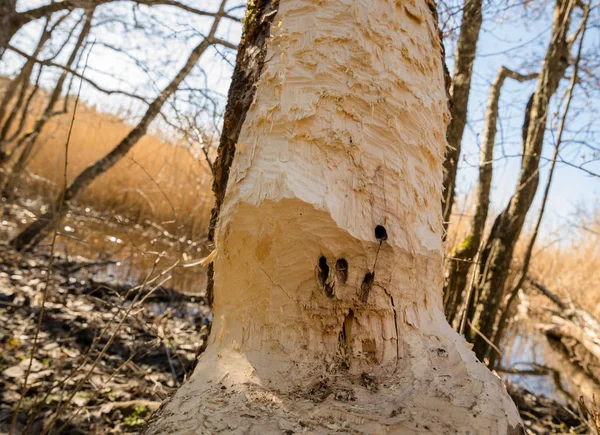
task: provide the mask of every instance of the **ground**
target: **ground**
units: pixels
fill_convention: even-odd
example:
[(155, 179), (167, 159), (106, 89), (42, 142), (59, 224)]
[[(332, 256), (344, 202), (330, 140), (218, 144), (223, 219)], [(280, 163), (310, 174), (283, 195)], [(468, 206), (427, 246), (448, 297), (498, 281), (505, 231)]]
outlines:
[[(0, 434), (8, 433), (13, 415), (21, 396), (22, 381), (27, 371), (44, 292), (47, 287), (45, 310), (27, 384), (28, 389), (20, 406), (14, 433), (43, 433), (96, 434), (139, 432), (154, 410), (189, 376), (204, 345), (211, 315), (199, 290), (205, 286), (198, 271), (182, 280), (164, 281), (169, 275), (178, 271), (169, 267), (170, 261), (152, 268), (143, 262), (132, 263), (130, 267), (140, 269), (114, 276), (107, 272), (123, 252), (123, 247), (111, 241), (105, 252), (101, 252), (97, 243), (85, 258), (73, 254), (76, 244), (67, 247), (64, 240), (53, 261), (52, 273), (48, 275), (50, 259), (48, 242), (32, 253), (19, 254), (0, 242)], [(64, 237), (71, 237), (78, 243), (91, 243), (104, 231), (104, 239), (124, 240), (139, 249), (147, 238), (149, 246), (166, 248), (178, 242), (173, 236), (155, 224), (128, 226), (128, 232), (115, 228), (114, 222), (125, 222), (124, 218), (99, 216), (85, 208), (74, 212), (60, 227)], [(565, 407), (510, 384), (509, 391), (518, 405), (528, 434), (560, 433), (586, 433), (589, 429), (577, 418), (578, 410)], [(0, 239), (4, 241), (31, 218), (24, 207), (14, 207), (5, 213)], [(184, 240), (187, 256), (193, 259), (201, 253), (198, 243)], [(325, 388), (314, 392), (318, 400), (324, 400), (333, 392)], [(91, 222), (103, 222), (106, 227), (92, 229)], [(311, 433), (300, 421), (301, 431)]]
[[(54, 272), (49, 279), (44, 314), (28, 381), (28, 390), (20, 407), (15, 433), (41, 433), (51, 425), (55, 430), (63, 427), (63, 433), (91, 434), (133, 432), (139, 430), (151, 413), (190, 373), (197, 353), (204, 341), (208, 319), (202, 298), (186, 296), (162, 287), (155, 288), (159, 279), (138, 288), (94, 282), (93, 271), (102, 266), (81, 258), (67, 260), (58, 256), (54, 262)], [(22, 381), (27, 370), (42, 299), (48, 276), (48, 256), (41, 252), (21, 255), (0, 246), (0, 433), (8, 432), (14, 408), (20, 398)]]

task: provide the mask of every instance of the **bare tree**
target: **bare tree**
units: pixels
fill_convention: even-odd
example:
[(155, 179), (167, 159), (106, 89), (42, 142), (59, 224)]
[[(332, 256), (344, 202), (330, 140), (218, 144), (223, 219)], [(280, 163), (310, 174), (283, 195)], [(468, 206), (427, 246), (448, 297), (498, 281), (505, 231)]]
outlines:
[[(12, 150), (12, 154), (20, 153), (14, 165), (10, 168), (5, 167), (5, 173), (7, 173), (0, 183), (2, 195), (5, 198), (12, 196), (14, 184), (17, 180), (36, 144), (37, 139), (50, 119), (55, 116), (64, 113), (64, 111), (55, 111), (56, 107), (63, 92), (65, 82), (68, 77), (68, 72), (64, 69), (57, 81), (51, 94), (50, 95), (43, 113), (36, 121), (34, 127), (17, 141)], [(66, 65), (71, 68), (75, 65), (77, 58), (92, 27), (92, 22), (94, 9), (84, 12), (85, 19), (80, 33), (68, 59)], [(5, 164), (7, 159), (0, 160), (0, 164)], [(26, 63), (33, 63), (32, 59), (28, 59)], [(22, 87), (27, 86), (24, 81)]]
[(82, 171), (57, 198), (54, 205), (34, 222), (26, 228), (11, 241), (11, 245), (18, 250), (22, 250), (28, 247), (32, 247), (41, 241), (48, 231), (60, 217), (56, 214), (60, 204), (67, 206), (93, 181), (99, 176), (111, 168), (145, 135), (150, 124), (157, 116), (166, 101), (173, 95), (207, 49), (220, 41), (215, 36), (220, 20), (226, 15), (224, 11), (225, 1), (223, 1), (218, 12), (214, 14), (215, 18), (208, 34), (192, 51), (185, 64), (171, 81), (149, 105), (141, 120), (119, 144), (109, 153)]
[(507, 207), (496, 219), (481, 255), (481, 259), (473, 293), (475, 297), (467, 310), (468, 326), (466, 330), (468, 339), (474, 344), (474, 350), (481, 360), (487, 358), (491, 349), (489, 344), (496, 325), (496, 317), (502, 300), (504, 288), (509, 272), (514, 250), (537, 189), (539, 178), (539, 166), (550, 99), (554, 94), (569, 64), (569, 48), (568, 33), (571, 16), (576, 4), (575, 0), (557, 0), (554, 12), (551, 38), (539, 76), (537, 88), (532, 98), (529, 121), (526, 120), (527, 132), (523, 145), (522, 163), (516, 191), (511, 198)]
[[(540, 232), (542, 222), (550, 194), (550, 191), (554, 177), (556, 165), (563, 141), (562, 140), (569, 111), (573, 97), (573, 91), (579, 79), (579, 73), (584, 39), (587, 27), (590, 9), (589, 5), (583, 5), (584, 12), (579, 30), (580, 36), (580, 41), (576, 57), (574, 61), (572, 76), (567, 91), (567, 95), (564, 110), (560, 119), (552, 157), (548, 174), (548, 178), (543, 193), (542, 200), (534, 228), (527, 245), (523, 259), (521, 269), (517, 277), (499, 317), (498, 324), (494, 335), (493, 344), (498, 347), (508, 325), (509, 317), (511, 314), (520, 289), (522, 288), (527, 278), (533, 254), (533, 250)], [(498, 358), (497, 353), (491, 353), (489, 357), (490, 361), (490, 366), (494, 366)]]
[(444, 307), (446, 316), (449, 322), (453, 322), (462, 301), (463, 292), (467, 284), (467, 276), (481, 243), (484, 231), (489, 209), (493, 170), (495, 138), (497, 129), (499, 102), (502, 87), (507, 77), (521, 82), (536, 78), (537, 74), (522, 75), (503, 66), (499, 71), (491, 87), (487, 109), (485, 115), (483, 138), (480, 150), (479, 175), (475, 204), (475, 212), (466, 237), (451, 251), (450, 256), (446, 260), (446, 266), (444, 290)]
[[(71, 11), (77, 9), (87, 9), (110, 3), (122, 2), (125, 0), (67, 0), (58, 2), (54, 2), (21, 12), (16, 11), (16, 0), (0, 0), (0, 13), (2, 28), (0, 31), (0, 60), (14, 35), (24, 26), (33, 21), (50, 17), (57, 12), (66, 11)], [(218, 13), (210, 12), (193, 7), (175, 0), (134, 0), (133, 3), (137, 5), (157, 6), (162, 5), (169, 6), (173, 6), (194, 14), (202, 16), (215, 17), (219, 17)], [(224, 11), (221, 16), (237, 21), (237, 19)]]

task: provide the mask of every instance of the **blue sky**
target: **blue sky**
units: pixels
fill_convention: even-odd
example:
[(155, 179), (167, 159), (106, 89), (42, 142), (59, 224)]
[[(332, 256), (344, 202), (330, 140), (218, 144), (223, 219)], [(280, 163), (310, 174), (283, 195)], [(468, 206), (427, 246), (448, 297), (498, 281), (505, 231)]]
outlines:
[[(532, 11), (526, 12), (533, 16), (523, 19), (517, 16), (523, 9), (515, 10), (508, 19), (498, 22), (494, 20), (496, 14), (486, 13), (478, 45), (469, 105), (469, 124), (465, 130), (462, 146), (463, 154), (457, 184), (462, 203), (476, 184), (479, 143), (490, 85), (501, 65), (523, 73), (538, 72), (541, 65), (544, 53), (549, 41), (552, 5), (549, 1), (537, 19)], [(496, 139), (495, 157), (500, 159), (495, 163), (492, 199), (492, 206), (496, 214), (504, 208), (515, 189), (520, 163), (521, 145), (521, 128), (526, 104), (529, 97), (535, 89), (536, 81), (520, 83), (507, 79), (502, 91), (500, 107), (500, 117)], [(559, 163), (555, 171), (551, 193), (544, 220), (544, 234), (553, 237), (566, 237), (565, 230), (566, 224), (576, 218), (580, 209), (595, 210), (600, 204), (600, 179), (589, 175), (578, 169)], [(577, 142), (585, 139), (591, 146), (600, 147), (600, 133), (598, 90), (576, 87), (568, 118), (561, 155), (567, 161), (579, 165), (594, 157), (592, 151)], [(558, 126), (555, 117), (551, 114), (548, 125), (552, 128), (545, 133), (544, 158), (550, 158), (553, 152), (555, 132)], [(584, 55), (599, 51), (599, 29), (587, 29), (584, 42)], [(529, 213), (529, 223), (536, 217), (541, 195), (546, 183), (549, 161), (542, 161), (541, 178), (533, 210)], [(564, 96), (569, 81), (565, 78), (553, 102), (554, 113), (556, 109), (556, 102)], [(452, 41), (446, 41), (448, 67), (452, 72), (452, 56), (454, 47)], [(590, 171), (600, 174), (600, 162), (583, 165)], [(589, 18), (589, 23), (598, 22), (599, 15), (596, 9)], [(591, 126), (592, 134), (575, 133)], [(573, 31), (579, 23), (579, 13), (572, 24)], [(514, 156), (500, 160), (503, 155)], [(572, 71), (571, 67), (566, 73), (570, 76)]]

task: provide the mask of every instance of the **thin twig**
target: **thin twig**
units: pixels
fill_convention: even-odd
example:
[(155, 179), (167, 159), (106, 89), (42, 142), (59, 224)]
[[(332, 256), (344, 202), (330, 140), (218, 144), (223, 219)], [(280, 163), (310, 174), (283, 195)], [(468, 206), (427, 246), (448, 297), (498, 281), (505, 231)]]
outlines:
[[(50, 281), (52, 273), (54, 261), (54, 255), (59, 224), (65, 199), (61, 196), (52, 238), (48, 267), (46, 273), (46, 278), (42, 292), (42, 299), (32, 346), (28, 365), (23, 382), (20, 398), (15, 408), (9, 431), (9, 435), (13, 434), (17, 421), (18, 414), (27, 390), (27, 384), (36, 350), (43, 319)], [(63, 179), (63, 190), (67, 188), (68, 151), (80, 97), (83, 81), (80, 81), (79, 87), (65, 145)], [(95, 41), (93, 41), (85, 62), (82, 75), (85, 73), (91, 52)]]

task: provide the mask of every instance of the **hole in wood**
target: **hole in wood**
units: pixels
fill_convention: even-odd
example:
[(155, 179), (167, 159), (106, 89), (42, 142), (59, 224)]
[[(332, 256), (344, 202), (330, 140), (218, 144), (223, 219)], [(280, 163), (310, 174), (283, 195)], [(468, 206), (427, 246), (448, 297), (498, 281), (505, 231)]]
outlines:
[(337, 280), (342, 284), (345, 284), (347, 280), (348, 276), (348, 262), (343, 258), (341, 258), (336, 261), (335, 267)]
[(375, 235), (376, 239), (382, 241), (387, 240), (388, 237), (387, 232), (384, 226), (380, 225), (377, 225), (375, 228)]
[(324, 291), (327, 296), (331, 298), (334, 296), (334, 286), (327, 282), (329, 275), (329, 268), (326, 257), (320, 256), (318, 264), (318, 281), (319, 285)]

